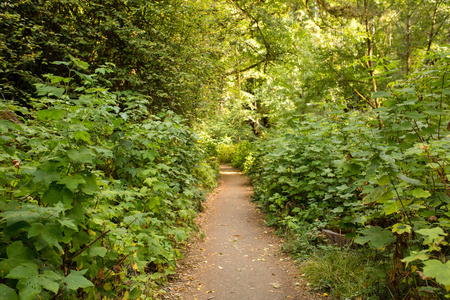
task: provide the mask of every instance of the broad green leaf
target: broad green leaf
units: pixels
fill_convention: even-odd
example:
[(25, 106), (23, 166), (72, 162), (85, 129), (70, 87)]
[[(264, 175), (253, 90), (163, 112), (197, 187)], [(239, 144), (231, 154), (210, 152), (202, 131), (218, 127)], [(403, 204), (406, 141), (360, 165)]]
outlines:
[(419, 198), (427, 198), (431, 196), (430, 192), (426, 191), (425, 191), (421, 188), (417, 188), (413, 190), (412, 193), (413, 196)]
[(60, 175), (58, 170), (57, 172), (57, 167), (54, 163), (50, 162), (47, 162), (38, 167), (38, 169), (33, 173), (34, 177), (33, 182), (38, 183), (42, 182), (48, 187), (53, 181), (57, 181), (60, 180)]
[[(58, 242), (58, 237), (54, 234), (60, 234), (60, 230), (59, 226), (56, 226), (48, 224), (44, 225), (40, 223), (35, 223), (31, 225), (28, 234), (28, 238), (40, 236), (45, 243), (49, 246), (53, 246), (57, 248), (61, 253), (63, 250), (61, 246)], [(46, 245), (41, 243), (39, 239), (35, 245), (38, 250), (44, 249)]]
[(424, 250), (420, 251), (411, 251), (410, 255), (401, 260), (401, 261), (406, 263), (406, 265), (407, 267), (409, 263), (413, 261), (418, 260), (424, 261), (429, 259), (429, 250)]
[(409, 225), (404, 224), (400, 223), (396, 223), (393, 227), (392, 232), (400, 234), (407, 233), (411, 233), (411, 226)]
[(66, 218), (62, 218), (64, 219), (57, 219), (58, 222), (65, 227), (66, 227), (75, 231), (78, 231), (78, 227), (75, 222), (74, 220)]
[(95, 257), (97, 256), (104, 257), (108, 251), (107, 248), (98, 246), (91, 246), (90, 251), (90, 253), (89, 251), (91, 257)]
[(384, 212), (386, 216), (389, 215), (399, 212), (403, 207), (402, 203), (400, 200), (396, 201), (395, 200), (393, 201), (388, 201), (384, 203)]
[(82, 147), (78, 149), (72, 149), (67, 152), (69, 158), (73, 160), (74, 161), (82, 163), (92, 163), (92, 159), (94, 156), (92, 152), (87, 148), (86, 147)]
[(60, 180), (58, 183), (66, 185), (68, 189), (72, 192), (75, 192), (79, 185), (85, 184), (86, 182), (82, 175), (77, 174), (73, 176), (67, 176)]
[(365, 235), (364, 236), (360, 236), (355, 239), (355, 243), (363, 245), (364, 244), (369, 243), (370, 246), (375, 249), (380, 249), (385, 247), (390, 244), (396, 240), (391, 231), (383, 229), (379, 226), (375, 226), (368, 229), (361, 230), (360, 233)]
[(19, 291), (20, 300), (33, 300), (35, 299), (37, 294), (38, 294), (42, 291), (42, 287), (40, 278), (38, 276), (19, 280), (17, 287)]
[(147, 150), (149, 151), (144, 151), (142, 155), (143, 155), (143, 158), (146, 158), (149, 159), (152, 163), (156, 157), (160, 155), (159, 154), (157, 151), (153, 150)]
[(37, 112), (37, 116), (39, 120), (43, 120), (47, 121), (52, 120), (58, 120), (62, 118), (65, 114), (65, 112), (64, 110), (56, 109), (48, 109), (44, 110), (41, 110)]
[(42, 276), (47, 278), (53, 281), (58, 281), (62, 279), (61, 275), (58, 274), (54, 272), (49, 270), (45, 270), (42, 275)]
[(394, 197), (394, 193), (386, 187), (385, 186), (381, 186), (376, 188), (369, 194), (363, 200), (364, 203), (371, 203), (376, 201), (377, 202), (382, 203)]
[(83, 184), (81, 189), (85, 194), (92, 195), (98, 191), (97, 181), (97, 177), (93, 174), (91, 174), (83, 176), (84, 181), (85, 179), (85, 184)]
[(68, 289), (71, 290), (76, 290), (79, 288), (86, 288), (94, 286), (92, 282), (87, 279), (83, 276), (87, 271), (87, 270), (78, 271), (72, 270), (68, 276), (64, 278), (63, 282), (66, 284)]
[(44, 194), (41, 199), (42, 203), (51, 204), (51, 205), (55, 205), (60, 202), (62, 203), (65, 208), (70, 208), (72, 205), (74, 197), (74, 194), (67, 188), (59, 189), (59, 188), (55, 186), (51, 186)]
[(76, 131), (73, 133), (74, 139), (75, 137), (76, 142), (83, 141), (84, 141), (89, 144), (91, 144), (91, 135), (86, 131)]
[(155, 192), (159, 190), (164, 191), (168, 189), (170, 187), (167, 184), (160, 181), (155, 181), (157, 182), (153, 183), (153, 189)]
[(450, 261), (447, 261), (444, 265), (441, 261), (434, 259), (423, 262), (424, 263), (423, 274), (427, 277), (435, 278), (438, 283), (445, 286), (449, 286), (450, 284)]
[(41, 96), (53, 95), (57, 97), (57, 98), (61, 98), (64, 93), (65, 93), (65, 90), (66, 89), (53, 86), (49, 86), (44, 84), (35, 84), (37, 92), (38, 95)]
[(60, 287), (59, 283), (52, 280), (47, 277), (41, 276), (39, 276), (39, 281), (43, 288), (56, 294), (58, 293)]
[(391, 182), (389, 175), (384, 175), (384, 177), (383, 175), (380, 179), (379, 178), (377, 183), (381, 186), (390, 184)]
[(426, 245), (433, 244), (439, 244), (448, 234), (444, 232), (442, 228), (438, 227), (434, 227), (436, 228), (426, 229), (422, 229), (415, 231), (415, 232), (425, 236), (425, 238), (423, 244), (428, 244)]
[(391, 92), (381, 91), (376, 91), (378, 92), (373, 92), (372, 94), (372, 98), (388, 97), (392, 96), (391, 95)]
[(69, 55), (69, 57), (71, 61), (74, 65), (74, 66), (83, 70), (87, 70), (89, 66), (90, 65), (86, 62), (74, 57), (71, 55)]
[(13, 225), (18, 222), (24, 221), (25, 222), (30, 223), (34, 222), (39, 219), (40, 215), (39, 213), (32, 209), (19, 208), (15, 210), (8, 210), (3, 213), (0, 214), (0, 216), (4, 218), (7, 222), (8, 227)]
[(0, 299), (11, 300), (19, 300), (19, 298), (15, 290), (9, 287), (4, 284), (0, 284)]
[(22, 279), (34, 277), (38, 276), (38, 267), (36, 264), (30, 263), (24, 263), (20, 265), (11, 270), (9, 274), (5, 277), (15, 279)]
[(9, 129), (13, 130), (16, 129), (17, 125), (16, 125), (12, 122), (8, 120), (6, 120), (0, 119), (0, 133), (7, 133)]
[(443, 89), (441, 90), (442, 94), (446, 95), (450, 95), (450, 89)]
[(419, 113), (415, 111), (411, 112), (405, 112), (405, 117), (416, 120), (422, 119), (426, 118), (426, 115), (424, 114)]
[(35, 255), (33, 251), (29, 248), (24, 246), (22, 242), (18, 241), (13, 243), (6, 248), (8, 258), (10, 259), (13, 258), (17, 258), (25, 260), (31, 260), (35, 258)]
[(410, 178), (402, 174), (400, 174), (399, 173), (398, 178), (404, 181), (413, 185), (420, 186), (424, 185), (418, 180)]

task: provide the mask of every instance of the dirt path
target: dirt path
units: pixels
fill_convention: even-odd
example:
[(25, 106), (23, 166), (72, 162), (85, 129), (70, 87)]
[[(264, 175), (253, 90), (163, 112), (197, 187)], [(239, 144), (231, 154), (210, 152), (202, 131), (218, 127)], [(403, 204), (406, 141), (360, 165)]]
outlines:
[(181, 263), (177, 280), (168, 286), (167, 299), (232, 300), (318, 299), (320, 298), (308, 294), (293, 262), (284, 254), (280, 250), (281, 240), (273, 234), (273, 230), (264, 225), (263, 216), (259, 210), (249, 200), (252, 190), (247, 178), (237, 170), (228, 166), (221, 166), (221, 176), (219, 186), (207, 201), (205, 212), (199, 216), (198, 221), (205, 234), (206, 239), (192, 242), (189, 246), (190, 249)]

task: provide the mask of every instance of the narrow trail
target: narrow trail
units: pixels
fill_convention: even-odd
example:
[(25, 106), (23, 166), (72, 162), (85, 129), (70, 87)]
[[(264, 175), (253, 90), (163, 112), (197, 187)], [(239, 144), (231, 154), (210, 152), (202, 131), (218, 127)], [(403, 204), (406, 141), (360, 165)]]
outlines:
[(280, 250), (281, 239), (274, 234), (272, 229), (264, 225), (263, 215), (249, 199), (252, 192), (252, 188), (246, 176), (242, 175), (238, 170), (228, 166), (221, 166), (221, 175), (218, 188), (208, 198), (205, 211), (199, 217), (197, 221), (205, 234), (205, 239), (192, 242), (189, 246), (189, 251), (181, 262), (177, 280), (166, 288), (168, 292), (166, 299), (231, 300), (320, 299), (308, 293), (293, 261)]

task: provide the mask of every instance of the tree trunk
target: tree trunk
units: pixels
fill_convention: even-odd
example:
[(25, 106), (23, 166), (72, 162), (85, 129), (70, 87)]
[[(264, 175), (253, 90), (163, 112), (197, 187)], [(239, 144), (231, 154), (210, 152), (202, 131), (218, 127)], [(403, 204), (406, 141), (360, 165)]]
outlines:
[(408, 3), (407, 13), (406, 32), (406, 57), (405, 61), (406, 65), (406, 76), (408, 76), (410, 72), (411, 64), (411, 21), (412, 13), (410, 3)]
[(437, 1), (435, 6), (434, 9), (433, 13), (431, 26), (428, 41), (427, 49), (427, 53), (428, 55), (431, 49), (432, 42), (434, 38), (435, 32), (434, 34), (434, 29), (435, 27), (437, 14), (440, 2), (441, 1)]
[[(377, 92), (377, 84), (376, 80), (374, 76), (375, 71), (374, 68), (373, 55), (374, 49), (373, 32), (371, 32), (371, 28), (374, 31), (375, 26), (372, 22), (372, 26), (371, 26), (370, 22), (374, 20), (369, 16), (369, 9), (368, 0), (364, 0), (364, 11), (366, 36), (367, 54), (368, 60), (367, 65), (369, 74), (371, 78), (372, 84), (373, 92)], [(374, 102), (377, 108), (380, 106), (380, 103), (378, 99), (377, 98)]]

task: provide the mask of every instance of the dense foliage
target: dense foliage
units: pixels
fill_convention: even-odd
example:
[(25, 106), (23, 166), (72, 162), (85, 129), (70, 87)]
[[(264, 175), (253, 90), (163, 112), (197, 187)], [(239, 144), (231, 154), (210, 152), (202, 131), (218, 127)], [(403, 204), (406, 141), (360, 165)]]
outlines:
[[(0, 128), (1, 238), (0, 294), (11, 299), (99, 297), (150, 298), (156, 284), (172, 272), (181, 245), (191, 229), (194, 212), (201, 208), (202, 191), (214, 185), (214, 155), (247, 171), (255, 183), (255, 198), (268, 212), (268, 222), (281, 227), (290, 238), (291, 251), (304, 256), (313, 251), (317, 260), (308, 266), (311, 283), (336, 297), (409, 298), (442, 298), (450, 290), (449, 237), (449, 105), (450, 89), (449, 62), (450, 8), (447, 0), (309, 0), (305, 1), (195, 0), (173, 0), (59, 1), (25, 0), (0, 2)], [(333, 281), (348, 275), (321, 278), (320, 273), (335, 261), (354, 268), (353, 256), (367, 268), (359, 280), (350, 280), (346, 291)], [(338, 250), (323, 245), (323, 229), (346, 234), (345, 244), (350, 241), (352, 248), (335, 255)], [(201, 133), (198, 138), (192, 127)]]
[[(214, 39), (214, 33), (210, 27), (211, 17), (216, 10), (214, 6), (194, 1), (81, 1), (77, 0), (63, 1), (8, 1), (0, 3), (0, 89), (4, 98), (17, 101), (28, 105), (35, 91), (34, 84), (42, 81), (42, 76), (49, 73), (63, 77), (65, 69), (50, 63), (54, 61), (64, 61), (73, 56), (89, 63), (93, 71), (103, 65), (113, 63), (116, 67), (106, 77), (111, 90), (118, 91), (132, 90), (150, 97), (148, 105), (154, 113), (163, 108), (168, 108), (192, 118), (205, 108), (205, 95), (214, 94), (215, 83), (221, 78), (216, 75), (220, 67), (216, 63), (219, 50), (209, 41)], [(204, 39), (203, 35), (208, 35), (210, 39)]]
[[(317, 243), (322, 229), (329, 229), (355, 239), (355, 244), (364, 245), (378, 252), (380, 263), (378, 273), (385, 274), (386, 286), (359, 291), (386, 297), (388, 289), (394, 297), (411, 296), (418, 299), (432, 294), (438, 297), (450, 289), (448, 255), (448, 243), (450, 190), (448, 156), (450, 152), (448, 98), (450, 94), (448, 74), (449, 54), (445, 53), (430, 57), (435, 63), (413, 74), (409, 80), (396, 82), (390, 90), (377, 94), (386, 98), (380, 108), (366, 113), (350, 112), (346, 113), (332, 105), (320, 115), (309, 114), (291, 118), (285, 125), (275, 130), (257, 143), (250, 152), (237, 147), (235, 162), (250, 174), (255, 184), (255, 199), (269, 214), (269, 222), (282, 227), (293, 236), (310, 235), (309, 240)], [(296, 251), (300, 251), (306, 245), (298, 243)], [(242, 155), (246, 155), (246, 160), (241, 160)], [(356, 297), (357, 293), (349, 296)]]
[[(83, 74), (89, 65), (73, 57), (70, 62), (55, 62), (60, 66), (66, 66), (67, 77), (47, 75), (47, 83), (37, 85), (38, 97), (33, 99), (31, 109), (20, 108), (10, 102), (2, 103), (2, 111), (8, 115), (0, 121), (0, 140), (3, 151), (0, 157), (1, 243), (0, 249), (1, 271), (0, 295), (2, 299), (40, 299), (61, 298), (65, 299), (136, 298), (152, 298), (157, 286), (173, 273), (183, 243), (194, 228), (193, 217), (200, 208), (204, 192), (215, 185), (214, 171), (193, 130), (185, 125), (183, 119), (169, 111), (153, 116), (147, 108), (147, 99), (140, 94), (131, 92), (123, 93), (111, 92), (99, 85), (96, 74)], [(72, 85), (80, 79), (87, 83), (83, 86)], [(14, 115), (18, 110), (25, 118)]]

